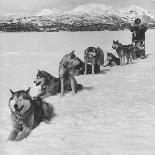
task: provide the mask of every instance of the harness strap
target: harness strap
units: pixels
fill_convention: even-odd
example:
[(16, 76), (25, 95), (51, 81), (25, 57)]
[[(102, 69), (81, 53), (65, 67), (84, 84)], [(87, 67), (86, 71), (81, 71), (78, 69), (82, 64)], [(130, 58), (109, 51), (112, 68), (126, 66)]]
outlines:
[(33, 110), (33, 106), (31, 105), (30, 109), (22, 116), (18, 113), (16, 113), (12, 111), (12, 112), (15, 117), (16, 124), (18, 129), (21, 131), (23, 127), (22, 128), (24, 121), (27, 117)]

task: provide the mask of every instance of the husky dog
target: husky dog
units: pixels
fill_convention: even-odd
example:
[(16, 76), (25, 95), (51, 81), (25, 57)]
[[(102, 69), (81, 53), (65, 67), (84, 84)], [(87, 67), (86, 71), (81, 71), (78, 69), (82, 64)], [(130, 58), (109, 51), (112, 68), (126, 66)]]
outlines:
[(84, 52), (84, 56), (85, 70), (84, 74), (86, 75), (87, 73), (87, 64), (90, 63), (91, 63), (92, 67), (92, 75), (94, 75), (94, 66), (97, 64), (100, 66), (104, 65), (104, 54), (102, 49), (98, 47), (97, 48), (93, 47), (88, 47)]
[(61, 59), (59, 67), (59, 75), (61, 86), (61, 94), (63, 97), (65, 88), (65, 82), (69, 80), (71, 85), (72, 93), (73, 94), (75, 94), (77, 91), (78, 86), (77, 85), (76, 79), (74, 77), (75, 72), (76, 68), (80, 63), (75, 54), (73, 53), (76, 51), (74, 51), (70, 52), (69, 54), (67, 54)]
[(125, 57), (127, 60), (127, 64), (132, 63), (132, 60), (134, 54), (135, 56), (134, 52), (134, 48), (132, 44), (128, 45), (122, 45), (122, 44), (117, 41), (119, 40), (115, 41), (113, 40), (112, 48), (115, 49), (120, 59), (120, 61), (121, 65), (125, 65)]
[(111, 66), (111, 67), (115, 65), (120, 65), (120, 59), (116, 57), (111, 53), (108, 53), (107, 51), (107, 63), (108, 61), (107, 65), (104, 66)]
[(9, 136), (8, 140), (11, 141), (19, 141), (27, 137), (31, 133), (32, 129), (33, 129), (38, 126), (40, 122), (45, 121), (45, 122), (50, 121), (55, 114), (54, 113), (54, 109), (52, 105), (40, 99), (33, 100), (29, 94), (30, 88), (27, 90), (21, 90), (14, 92), (10, 89), (10, 91), (12, 95), (9, 101), (9, 106), (11, 111), (11, 115), (12, 125), (13, 128)]
[(136, 58), (141, 58), (142, 59), (147, 57), (145, 54), (145, 42), (143, 41), (135, 41), (135, 46), (134, 47)]
[[(85, 70), (85, 65), (83, 61), (77, 57), (78, 61), (80, 62), (78, 66), (76, 66), (75, 70), (75, 74), (76, 76), (81, 75), (83, 75)], [(100, 66), (97, 64), (95, 64), (94, 69), (94, 73), (96, 74), (100, 72)], [(92, 74), (92, 66), (89, 64), (87, 64), (87, 74)]]
[[(45, 98), (51, 96), (56, 95), (61, 92), (61, 88), (60, 79), (53, 76), (47, 72), (42, 70), (38, 70), (38, 72), (36, 76), (36, 78), (34, 82), (37, 85), (35, 86), (39, 86), (40, 84), (41, 88), (40, 93), (35, 97), (37, 98)], [(69, 79), (66, 79), (64, 85), (64, 89), (66, 92), (71, 91), (71, 84)], [(79, 84), (77, 84), (77, 89), (79, 90), (83, 87)]]

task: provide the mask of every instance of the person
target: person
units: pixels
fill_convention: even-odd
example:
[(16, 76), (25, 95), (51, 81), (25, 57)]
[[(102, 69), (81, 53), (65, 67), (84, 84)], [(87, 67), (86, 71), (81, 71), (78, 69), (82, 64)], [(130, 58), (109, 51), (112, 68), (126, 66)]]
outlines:
[(145, 33), (147, 30), (147, 26), (143, 23), (142, 22), (140, 18), (136, 18), (134, 21), (133, 25), (130, 27), (130, 31), (132, 32), (132, 42), (137, 48), (141, 48), (144, 47), (144, 50), (141, 51), (143, 51), (141, 55), (141, 58), (145, 57)]

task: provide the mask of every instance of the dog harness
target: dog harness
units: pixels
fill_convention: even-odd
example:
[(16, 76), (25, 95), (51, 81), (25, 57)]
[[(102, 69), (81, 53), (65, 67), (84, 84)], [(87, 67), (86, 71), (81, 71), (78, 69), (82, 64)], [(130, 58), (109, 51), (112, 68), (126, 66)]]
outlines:
[(19, 115), (21, 114), (16, 112), (11, 111), (12, 113), (15, 117), (16, 125), (18, 130), (19, 129), (21, 132), (23, 129), (23, 124), (28, 115), (33, 111), (33, 107), (31, 104), (31, 106), (27, 112), (23, 115)]

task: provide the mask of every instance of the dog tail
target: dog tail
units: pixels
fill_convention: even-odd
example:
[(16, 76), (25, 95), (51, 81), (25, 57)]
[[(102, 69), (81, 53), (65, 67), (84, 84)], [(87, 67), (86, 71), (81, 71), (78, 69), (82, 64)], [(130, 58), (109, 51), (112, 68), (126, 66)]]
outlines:
[(77, 89), (78, 91), (83, 89), (83, 85), (79, 84), (77, 84)]
[(42, 107), (44, 114), (44, 118), (46, 121), (50, 121), (52, 118), (56, 116), (55, 111), (54, 113), (54, 108), (51, 104), (44, 101), (43, 100)]

